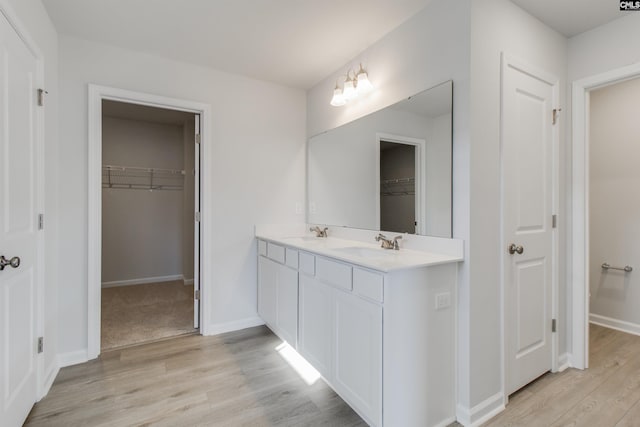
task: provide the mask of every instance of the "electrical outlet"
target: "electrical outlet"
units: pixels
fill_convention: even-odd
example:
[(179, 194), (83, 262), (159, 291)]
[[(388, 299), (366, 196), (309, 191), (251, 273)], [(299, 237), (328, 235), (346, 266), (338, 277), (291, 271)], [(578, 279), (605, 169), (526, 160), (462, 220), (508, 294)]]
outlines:
[(446, 292), (444, 293), (436, 294), (435, 299), (435, 309), (437, 310), (441, 310), (450, 307), (451, 303), (450, 292)]
[(314, 202), (310, 202), (309, 205), (309, 212), (313, 214), (317, 213), (316, 212), (316, 203)]
[(295, 205), (295, 212), (297, 215), (301, 215), (303, 212), (302, 203), (300, 202), (296, 202)]

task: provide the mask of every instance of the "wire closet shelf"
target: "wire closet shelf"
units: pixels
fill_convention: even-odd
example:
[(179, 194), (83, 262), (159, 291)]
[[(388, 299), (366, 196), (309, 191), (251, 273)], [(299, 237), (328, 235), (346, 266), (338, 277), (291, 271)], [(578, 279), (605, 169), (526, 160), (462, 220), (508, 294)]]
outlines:
[(381, 196), (398, 196), (415, 195), (415, 178), (396, 178), (394, 179), (384, 179), (380, 181), (380, 188)]
[(103, 165), (102, 170), (102, 188), (117, 189), (158, 190), (183, 190), (185, 171), (174, 169), (151, 168), (108, 165)]

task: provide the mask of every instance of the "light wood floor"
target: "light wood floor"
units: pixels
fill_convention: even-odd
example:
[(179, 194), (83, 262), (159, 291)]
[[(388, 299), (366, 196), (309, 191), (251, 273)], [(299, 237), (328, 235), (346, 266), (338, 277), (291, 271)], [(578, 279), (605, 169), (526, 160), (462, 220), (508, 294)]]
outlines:
[(34, 407), (25, 425), (33, 426), (167, 426), (367, 426), (354, 411), (320, 379), (309, 387), (274, 349), (282, 342), (264, 326), (212, 337), (188, 336), (103, 353), (98, 360), (62, 369), (48, 395)]
[(590, 368), (584, 371), (569, 369), (557, 374), (547, 374), (512, 395), (505, 411), (483, 425), (492, 427), (505, 426), (560, 426), (623, 427), (640, 426), (640, 337), (597, 326), (590, 325)]
[[(310, 387), (306, 385), (274, 349), (280, 342), (265, 326), (214, 337), (189, 336), (105, 353), (99, 360), (61, 370), (48, 396), (36, 405), (27, 421), (27, 426), (121, 426), (140, 425), (185, 426), (360, 426), (366, 425), (333, 391), (320, 380)], [(590, 368), (584, 371), (568, 369), (561, 373), (545, 375), (513, 395), (506, 409), (484, 426), (554, 426), (623, 427), (640, 426), (640, 337), (592, 325), (590, 333)]]

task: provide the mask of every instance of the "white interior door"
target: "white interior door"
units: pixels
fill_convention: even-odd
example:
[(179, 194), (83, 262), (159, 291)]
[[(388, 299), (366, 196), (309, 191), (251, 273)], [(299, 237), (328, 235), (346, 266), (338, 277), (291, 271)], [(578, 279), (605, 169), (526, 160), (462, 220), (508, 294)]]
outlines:
[(503, 66), (503, 126), (502, 130), (504, 273), (506, 353), (506, 385), (508, 395), (525, 385), (552, 368), (552, 280), (553, 258), (552, 216), (553, 200), (553, 111), (557, 89), (557, 80), (509, 60), (505, 58)]
[(36, 367), (37, 346), (35, 334), (35, 313), (37, 273), (37, 237), (36, 122), (35, 118), (36, 98), (35, 78), (37, 61), (4, 17), (0, 12), (0, 162), (1, 166), (0, 191), (0, 254), (13, 262), (0, 270), (0, 424), (7, 426), (21, 426), (36, 399)]
[(196, 214), (196, 218), (194, 218), (194, 309), (194, 328), (200, 328), (200, 295), (201, 265), (200, 261), (201, 237), (201, 224), (200, 220), (201, 202), (200, 190), (201, 186), (200, 177), (200, 170), (201, 166), (200, 159), (201, 150), (200, 137), (200, 114), (195, 114), (195, 154), (194, 189), (195, 193), (194, 198), (194, 211)]

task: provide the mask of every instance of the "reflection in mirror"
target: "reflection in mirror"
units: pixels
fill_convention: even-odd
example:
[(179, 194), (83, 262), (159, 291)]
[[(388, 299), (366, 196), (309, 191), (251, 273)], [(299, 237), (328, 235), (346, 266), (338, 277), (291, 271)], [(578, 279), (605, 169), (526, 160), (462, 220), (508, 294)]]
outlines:
[(366, 229), (412, 233), (442, 237), (451, 237), (452, 119), (452, 82), (448, 81), (386, 108), (311, 138), (308, 143), (308, 222)]

